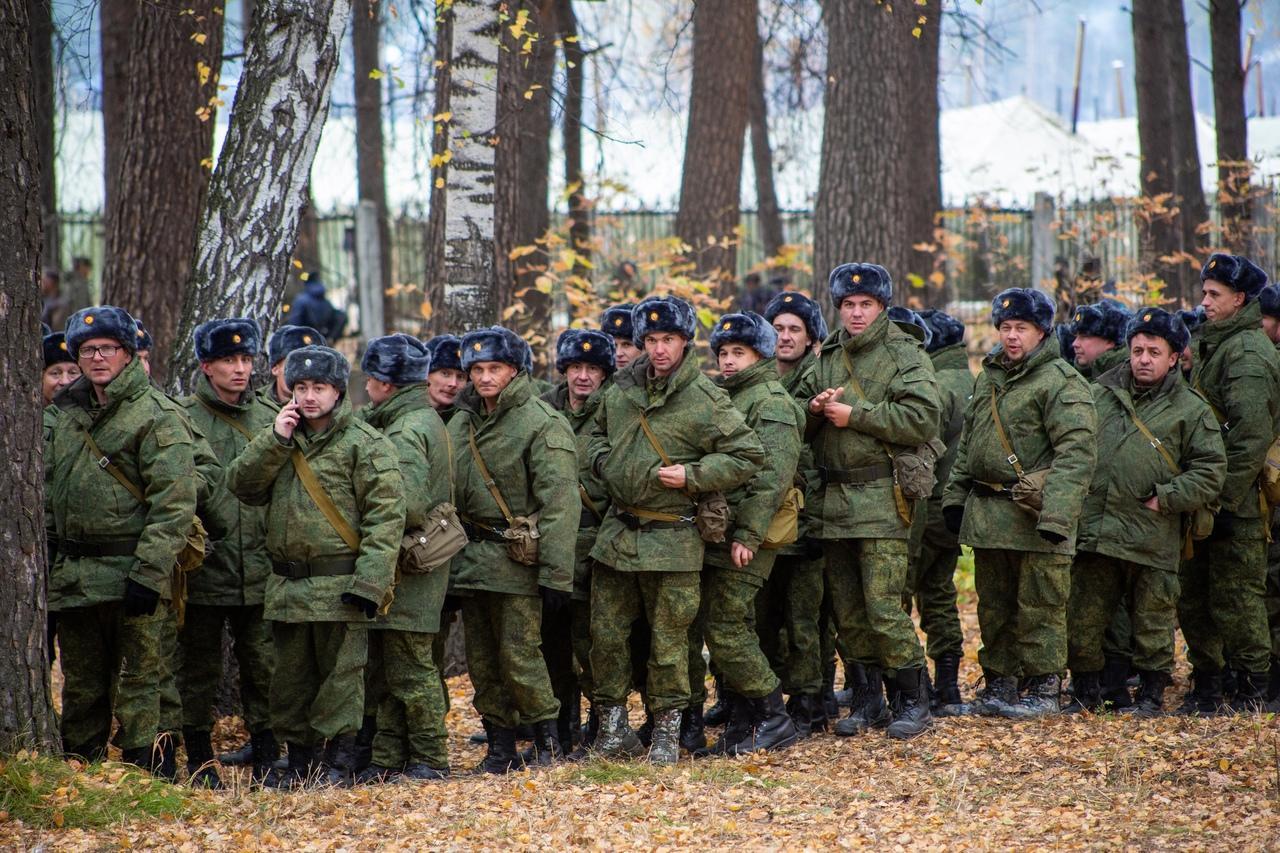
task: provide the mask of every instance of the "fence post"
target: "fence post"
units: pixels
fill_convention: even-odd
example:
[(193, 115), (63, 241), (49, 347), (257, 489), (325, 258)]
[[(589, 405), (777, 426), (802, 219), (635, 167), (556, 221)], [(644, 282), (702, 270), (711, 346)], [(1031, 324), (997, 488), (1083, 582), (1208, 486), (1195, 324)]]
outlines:
[(363, 200), (358, 204), (356, 220), (356, 274), (361, 338), (365, 341), (385, 335), (385, 323), (382, 287), (382, 262), (378, 224), (378, 207), (373, 201)]
[(1055, 215), (1053, 196), (1044, 192), (1037, 192), (1034, 197), (1031, 219), (1030, 286), (1053, 294), (1053, 277), (1055, 246), (1053, 223)]

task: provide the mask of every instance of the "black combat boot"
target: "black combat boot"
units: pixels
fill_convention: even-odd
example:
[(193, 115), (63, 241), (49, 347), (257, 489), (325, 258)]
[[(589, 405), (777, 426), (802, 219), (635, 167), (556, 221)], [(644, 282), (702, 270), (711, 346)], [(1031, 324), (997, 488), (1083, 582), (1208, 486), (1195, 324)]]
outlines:
[(533, 723), (534, 735), (532, 760), (528, 762), (531, 766), (548, 767), (565, 758), (558, 734), (558, 726), (556, 720), (545, 720)]
[(1266, 710), (1266, 694), (1268, 677), (1267, 673), (1251, 673), (1243, 671), (1237, 671), (1237, 686), (1235, 696), (1231, 703), (1231, 709), (1237, 713), (1257, 713)]
[(1228, 706), (1234, 701), (1238, 686), (1238, 672), (1234, 669), (1228, 668), (1222, 672), (1221, 683), (1221, 692), (1224, 705)]
[(1271, 658), (1270, 664), (1268, 688), (1266, 696), (1268, 703), (1274, 703), (1280, 700), (1280, 658)]
[(767, 696), (749, 700), (753, 723), (751, 734), (732, 747), (732, 753), (740, 755), (760, 751), (778, 751), (794, 745), (799, 739), (799, 734), (793, 721), (787, 712), (782, 696), (781, 688), (777, 687)]
[(252, 732), (251, 737), (238, 748), (230, 752), (222, 753), (217, 756), (218, 763), (225, 767), (238, 766), (245, 766), (254, 762), (254, 751), (252, 737)]
[(652, 733), (652, 740), (648, 756), (650, 762), (656, 765), (675, 765), (679, 758), (682, 713), (680, 709), (670, 709), (659, 713), (655, 718)]
[(356, 773), (353, 780), (355, 785), (375, 785), (392, 783), (398, 779), (401, 773), (401, 768), (385, 766), (372, 761), (368, 766)]
[(250, 745), (249, 749), (252, 755), (251, 766), (251, 780), (255, 782), (262, 782), (280, 757), (280, 750), (271, 728), (251, 734)]
[(1104, 705), (1108, 710), (1118, 710), (1128, 707), (1132, 704), (1132, 699), (1127, 682), (1131, 668), (1131, 661), (1128, 657), (1108, 656), (1105, 661), (1105, 665), (1101, 675), (1100, 688), (1101, 698)]
[(121, 754), (121, 758), (122, 762), (134, 765), (151, 773), (152, 765), (152, 754), (153, 750), (152, 746), (122, 749)]
[(363, 717), (361, 726), (355, 736), (354, 752), (352, 756), (354, 762), (353, 771), (358, 772), (369, 766), (372, 761), (373, 741), (377, 731), (377, 721), (375, 715), (367, 715)]
[(935, 677), (931, 699), (931, 710), (937, 717), (964, 716), (968, 709), (962, 698), (958, 683), (958, 673), (961, 655), (948, 652), (935, 660)]
[(834, 733), (840, 736), (853, 736), (874, 728), (886, 728), (893, 717), (885, 698), (882, 670), (876, 666), (857, 667), (860, 671), (861, 683), (855, 682), (851, 699), (850, 715), (835, 722)]
[(475, 769), (477, 773), (503, 774), (521, 769), (522, 765), (516, 750), (516, 731), (512, 728), (499, 727), (482, 718), (482, 724), (485, 729), (487, 749), (485, 757)]
[(586, 724), (582, 727), (578, 746), (564, 757), (566, 761), (575, 762), (582, 761), (589, 757), (599, 735), (600, 727), (600, 717), (595, 704), (590, 703)]
[(830, 726), (830, 719), (827, 713), (826, 706), (820, 694), (805, 694), (809, 710), (809, 726), (813, 733), (829, 731)]
[(651, 746), (653, 729), (655, 724), (655, 719), (651, 710), (646, 705), (645, 712), (645, 721), (640, 728), (636, 730), (636, 735), (643, 747), (647, 749)]
[(285, 768), (272, 768), (260, 783), (264, 789), (285, 790), (295, 790), (306, 786), (315, 770), (315, 751), (312, 747), (298, 743), (291, 742), (287, 743), (287, 764)]
[(717, 677), (714, 682), (716, 699), (715, 703), (703, 715), (704, 727), (717, 727), (725, 725), (728, 721), (729, 708), (724, 696), (723, 690)]
[(210, 732), (184, 727), (183, 736), (187, 758), (187, 769), (191, 786), (213, 789), (220, 789), (224, 787), (214, 763)]
[(923, 667), (916, 668), (901, 668), (897, 670), (895, 698), (892, 710), (892, 719), (887, 728), (888, 736), (895, 739), (911, 739), (932, 728), (933, 718), (930, 708), (925, 671)]
[(397, 777), (397, 781), (405, 780), (414, 781), (438, 781), (446, 779), (451, 775), (448, 767), (439, 768), (420, 762), (409, 762)]
[(151, 752), (151, 773), (156, 776), (172, 783), (176, 783), (177, 777), (176, 743), (177, 743), (176, 732), (161, 732), (158, 737), (156, 743)]
[(727, 689), (724, 692), (725, 701), (729, 708), (729, 718), (721, 737), (708, 749), (694, 754), (698, 756), (731, 754), (738, 743), (751, 736), (753, 723), (750, 703), (746, 699)]
[(1000, 715), (1008, 719), (1023, 720), (1040, 718), (1060, 712), (1059, 696), (1061, 688), (1061, 677), (1055, 673), (1028, 677), (1025, 688), (1017, 701), (1001, 710)]
[(636, 734), (630, 727), (626, 705), (600, 706), (600, 730), (593, 748), (594, 753), (607, 758), (625, 758), (637, 756), (645, 751)]
[(1079, 672), (1071, 671), (1071, 688), (1068, 694), (1069, 700), (1066, 706), (1062, 709), (1062, 713), (1072, 715), (1088, 712), (1097, 713), (1102, 709), (1101, 681), (1102, 673), (1098, 671)]
[(691, 705), (683, 711), (681, 716), (679, 736), (679, 746), (690, 754), (706, 748), (706, 738), (703, 708), (699, 705)]
[(1153, 718), (1163, 715), (1163, 695), (1171, 679), (1168, 672), (1139, 670), (1140, 683), (1134, 704), (1123, 710), (1119, 713), (1138, 718)]
[(329, 739), (325, 746), (324, 757), (317, 781), (317, 786), (346, 788), (353, 786), (355, 774), (362, 768), (357, 768), (360, 750), (357, 733), (349, 733)]
[(566, 755), (574, 750), (580, 738), (580, 731), (582, 726), (580, 700), (580, 694), (575, 692), (573, 702), (568, 704), (562, 704), (557, 719), (557, 731), (561, 748)]
[(835, 661), (829, 661), (823, 670), (823, 683), (821, 696), (827, 716), (831, 719), (839, 718), (839, 704), (834, 690), (835, 668)]
[(1176, 715), (1209, 717), (1219, 715), (1225, 711), (1222, 686), (1222, 674), (1203, 671), (1193, 671), (1191, 675), (1192, 688), (1188, 690), (1181, 705), (1175, 711)]
[(811, 710), (808, 703), (808, 697), (803, 694), (794, 694), (789, 697), (786, 703), (786, 709), (794, 724), (799, 738), (804, 740), (813, 734)]
[(1018, 687), (1016, 678), (991, 672), (984, 672), (985, 685), (978, 693), (970, 707), (972, 714), (984, 716), (1003, 716), (1003, 711), (1018, 700)]

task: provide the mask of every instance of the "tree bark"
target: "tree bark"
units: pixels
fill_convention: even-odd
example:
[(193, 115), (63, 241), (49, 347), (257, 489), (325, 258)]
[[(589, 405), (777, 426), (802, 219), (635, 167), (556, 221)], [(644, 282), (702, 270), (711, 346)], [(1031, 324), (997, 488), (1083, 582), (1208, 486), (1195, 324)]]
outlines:
[(381, 260), (381, 288), (385, 323), (388, 330), (396, 327), (397, 300), (389, 294), (392, 284), (392, 245), (389, 220), (384, 163), (384, 143), (382, 119), (382, 88), (380, 54), (381, 21), (378, 0), (357, 0), (352, 15), (352, 36), (355, 76), (357, 186), (359, 199), (374, 202), (378, 211), (378, 241)]
[(55, 162), (55, 119), (56, 111), (53, 48), (54, 29), (52, 11), (52, 0), (28, 0), (34, 129), (40, 163), (40, 197), (44, 236), (41, 263), (43, 267), (61, 268)]
[(558, 15), (566, 68), (563, 121), (563, 138), (565, 182), (568, 189), (569, 229), (570, 245), (581, 260), (575, 260), (574, 274), (584, 277), (589, 275), (589, 268), (581, 261), (591, 262), (591, 209), (586, 196), (582, 146), (582, 123), (585, 83), (585, 69), (586, 53), (581, 44), (572, 0), (559, 0)]
[(103, 271), (103, 302), (123, 307), (144, 322), (156, 343), (151, 365), (156, 382), (164, 382), (190, 268), (199, 214), (208, 183), (208, 160), (212, 155), (214, 116), (222, 48), (223, 18), (217, 0), (150, 0), (139, 7), (133, 21), (128, 69), (129, 91), (124, 145), (106, 238), (107, 256)]
[[(934, 243), (938, 215), (942, 208), (940, 139), (939, 81), (941, 31), (940, 4), (912, 9), (922, 33), (915, 41), (915, 55), (910, 75), (915, 87), (907, 115), (904, 155), (908, 158), (911, 191), (907, 198), (907, 228), (905, 241), (909, 252), (905, 274), (898, 283), (898, 297), (904, 304), (912, 300), (922, 306), (945, 307), (946, 295), (939, 285), (930, 286), (930, 277), (934, 270), (934, 252), (915, 249), (917, 245)], [(921, 25), (920, 17), (927, 19)]]
[(424, 299), (422, 311), (430, 336), (449, 332), (449, 313), (446, 309), (445, 232), (448, 192), (448, 163), (444, 161), (446, 151), (450, 151), (452, 56), (453, 16), (449, 8), (437, 11), (434, 68), (434, 110), (431, 149), (431, 187), (429, 191), (428, 217), (424, 227)]
[(41, 240), (40, 160), (33, 116), (35, 108), (29, 44), (30, 25), (26, 0), (0, 0), (0, 43), (9, 47), (0, 51), (0, 209), (6, 212), (0, 220), (0, 353), (0, 456), (5, 487), (0, 494), (0, 686), (0, 754), (31, 747), (57, 753), (61, 747), (53, 705), (47, 642), (46, 558), (43, 485), (44, 481), (40, 383), (42, 360), (38, 336), (41, 307), (39, 284)]
[(690, 103), (679, 205), (675, 226), (677, 236), (689, 247), (688, 260), (695, 264), (698, 275), (712, 278), (722, 299), (736, 292), (736, 245), (740, 214), (740, 191), (754, 44), (757, 40), (757, 0), (702, 0), (693, 7), (693, 64)]
[(196, 368), (192, 337), (194, 326), (213, 317), (248, 316), (259, 319), (268, 335), (278, 320), (278, 309), (287, 280), (312, 163), (329, 106), (331, 86), (351, 8), (350, 0), (314, 0), (303, 8), (291, 0), (261, 0), (257, 4), (244, 69), (232, 109), (229, 126), (201, 215), (193, 268), (171, 366), (169, 386), (176, 391), (186, 390)]
[(1218, 189), (1222, 218), (1222, 244), (1233, 254), (1252, 254), (1250, 172), (1247, 150), (1247, 127), (1245, 107), (1245, 72), (1242, 66), (1241, 41), (1241, 6), (1239, 0), (1210, 0), (1209, 5), (1216, 142), (1219, 184)]
[(752, 28), (755, 33), (748, 104), (751, 147), (756, 189), (758, 223), (766, 258), (775, 258), (784, 242), (783, 228), (774, 181), (773, 154), (769, 141), (768, 114), (765, 85), (763, 40), (757, 26)]
[(103, 116), (104, 170), (104, 201), (102, 211), (104, 228), (109, 231), (112, 206), (117, 190), (120, 165), (125, 149), (124, 139), (127, 123), (128, 79), (127, 71), (131, 33), (135, 14), (141, 0), (100, 0), (101, 107)]
[(1197, 123), (1193, 105), (1183, 0), (1168, 0), (1170, 24), (1166, 31), (1169, 39), (1167, 54), (1172, 116), (1171, 132), (1176, 185), (1179, 201), (1180, 248), (1184, 256), (1178, 266), (1178, 279), (1183, 299), (1192, 299), (1199, 282), (1200, 260), (1208, 243), (1208, 210), (1204, 194), (1196, 129)]

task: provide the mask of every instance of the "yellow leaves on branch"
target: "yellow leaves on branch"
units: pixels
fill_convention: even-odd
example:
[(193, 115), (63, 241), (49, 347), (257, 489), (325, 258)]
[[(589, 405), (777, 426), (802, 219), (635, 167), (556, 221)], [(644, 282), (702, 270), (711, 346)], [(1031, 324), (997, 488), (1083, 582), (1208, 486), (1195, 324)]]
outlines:
[(429, 166), (433, 169), (441, 167), (449, 163), (452, 159), (452, 149), (447, 149), (439, 154), (432, 155), (429, 161)]

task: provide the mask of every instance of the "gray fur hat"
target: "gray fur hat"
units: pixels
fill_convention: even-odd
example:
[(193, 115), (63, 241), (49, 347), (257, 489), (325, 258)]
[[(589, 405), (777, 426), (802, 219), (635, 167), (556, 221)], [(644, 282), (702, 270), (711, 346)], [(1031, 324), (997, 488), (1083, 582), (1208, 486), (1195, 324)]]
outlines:
[(888, 310), (889, 318), (903, 330), (914, 337), (922, 343), (927, 351), (932, 341), (932, 330), (919, 314), (911, 309), (900, 306), (891, 306)]
[(258, 325), (254, 320), (247, 318), (227, 318), (210, 320), (199, 325), (194, 332), (194, 345), (196, 356), (199, 361), (209, 361), (237, 354), (243, 354), (253, 357), (257, 356), (261, 347), (261, 333)]
[(642, 347), (644, 337), (649, 334), (660, 333), (676, 333), (691, 341), (695, 336), (696, 324), (695, 313), (691, 305), (684, 300), (673, 296), (649, 296), (636, 305), (632, 313), (633, 332), (632, 341), (638, 347)]
[(405, 334), (394, 334), (371, 340), (361, 360), (361, 369), (369, 376), (396, 386), (403, 386), (426, 381), (430, 369), (431, 354), (424, 344), (416, 338)]
[(1052, 301), (1041, 291), (1029, 288), (1009, 288), (997, 295), (992, 302), (992, 325), (999, 327), (1001, 323), (1007, 320), (1022, 320), (1034, 324), (1047, 335), (1052, 330), (1055, 310)]
[(811, 343), (819, 342), (825, 339), (828, 333), (826, 322), (819, 305), (813, 300), (801, 293), (793, 291), (783, 291), (774, 296), (765, 308), (763, 317), (771, 323), (781, 314), (788, 313), (795, 315), (804, 323)]
[(1226, 285), (1236, 291), (1244, 293), (1247, 302), (1257, 297), (1259, 293), (1268, 283), (1267, 274), (1260, 268), (1246, 257), (1222, 253), (1212, 254), (1201, 271), (1201, 281), (1212, 280)]
[(843, 300), (850, 296), (864, 294), (874, 297), (885, 306), (891, 305), (893, 300), (893, 287), (890, 273), (882, 266), (870, 263), (844, 263), (832, 270), (829, 277), (829, 286), (833, 305), (838, 308)]
[(270, 336), (268, 344), (268, 363), (273, 366), (288, 356), (290, 352), (301, 347), (310, 346), (326, 346), (327, 342), (323, 334), (310, 326), (283, 325)]
[(607, 377), (615, 372), (615, 346), (613, 336), (601, 331), (578, 329), (566, 329), (557, 340), (556, 370), (563, 375), (572, 363), (584, 363), (600, 367)]
[(926, 348), (929, 353), (963, 342), (965, 331), (964, 323), (960, 320), (939, 309), (933, 308), (927, 308), (917, 313), (931, 329), (932, 337)]
[(284, 370), (285, 386), (291, 390), (297, 382), (305, 380), (330, 384), (345, 394), (350, 374), (350, 366), (344, 356), (335, 350), (326, 346), (310, 345), (292, 350), (286, 358)]
[(1072, 316), (1072, 330), (1075, 337), (1090, 336), (1102, 338), (1120, 346), (1126, 341), (1125, 330), (1132, 316), (1130, 312), (1119, 303), (1112, 299), (1098, 303), (1078, 306)]
[(772, 324), (762, 316), (753, 312), (746, 312), (725, 314), (718, 321), (711, 334), (710, 343), (712, 351), (718, 354), (722, 347), (731, 343), (741, 343), (756, 351), (763, 358), (774, 358), (778, 335)]
[(446, 369), (462, 371), (461, 354), (461, 338), (451, 334), (443, 334), (433, 337), (424, 344), (431, 357), (429, 372)]
[(76, 312), (66, 322), (65, 338), (68, 350), (73, 358), (78, 358), (79, 347), (86, 341), (99, 337), (114, 339), (125, 349), (132, 353), (137, 352), (139, 339), (139, 328), (135, 319), (123, 309), (108, 304), (86, 308)]
[(468, 371), (473, 364), (485, 361), (495, 361), (509, 364), (518, 370), (525, 370), (526, 366), (528, 345), (517, 335), (501, 326), (494, 326), (484, 329), (475, 330), (465, 334), (461, 340), (461, 363), (463, 372)]
[(1169, 342), (1174, 353), (1181, 353), (1190, 343), (1190, 333), (1178, 313), (1173, 313), (1159, 307), (1151, 307), (1139, 310), (1128, 323), (1124, 339), (1126, 344), (1137, 334), (1142, 333), (1163, 338)]

